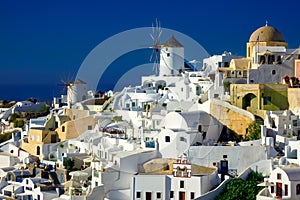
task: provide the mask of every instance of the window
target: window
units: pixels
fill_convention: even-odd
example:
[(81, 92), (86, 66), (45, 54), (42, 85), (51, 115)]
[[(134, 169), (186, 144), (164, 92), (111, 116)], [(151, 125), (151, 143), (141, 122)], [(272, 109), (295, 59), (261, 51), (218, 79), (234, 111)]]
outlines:
[(277, 63), (279, 64), (283, 63), (281, 61), (281, 56), (277, 56)]
[(281, 180), (281, 174), (279, 173), (277, 173), (277, 179), (280, 180)]
[(264, 104), (265, 105), (271, 105), (271, 97), (269, 96), (265, 96), (264, 98), (263, 96)]
[(13, 177), (12, 174), (8, 174), (7, 176), (7, 180), (10, 181), (12, 181)]
[(185, 141), (187, 140), (183, 137), (180, 137), (180, 141), (186, 142)]
[(275, 75), (276, 74), (276, 70), (272, 70), (272, 75)]
[(229, 67), (229, 62), (224, 62), (224, 67)]
[(92, 125), (89, 125), (88, 128), (88, 130), (92, 130)]
[(141, 198), (141, 192), (136, 192), (136, 198)]
[(297, 126), (298, 124), (297, 125), (297, 120), (293, 120), (293, 126)]
[(300, 195), (300, 184), (297, 184), (296, 187), (296, 194), (299, 195)]
[(285, 196), (288, 196), (288, 186), (289, 185), (285, 184)]
[(38, 196), (37, 194), (37, 200), (40, 200), (41, 199), (39, 194)]
[(194, 192), (191, 192), (190, 194), (190, 198), (193, 199), (195, 198), (195, 196)]
[(170, 53), (167, 53), (167, 57), (170, 57)]
[(28, 179), (26, 179), (26, 185), (30, 184), (29, 183)]
[(161, 192), (157, 192), (156, 194), (156, 198), (159, 199), (161, 199)]
[(98, 182), (96, 180), (95, 182), (95, 186), (97, 187), (98, 186)]
[(274, 193), (274, 182), (271, 182), (271, 193)]
[(170, 142), (170, 136), (165, 136), (165, 142)]
[(180, 188), (184, 188), (184, 181), (180, 181)]
[(65, 132), (65, 126), (62, 126), (62, 132)]
[(170, 191), (170, 198), (174, 198), (174, 191)]
[(258, 63), (262, 64), (265, 64), (265, 57), (264, 56), (260, 56), (260, 62)]
[(254, 83), (254, 80), (250, 80), (250, 83)]

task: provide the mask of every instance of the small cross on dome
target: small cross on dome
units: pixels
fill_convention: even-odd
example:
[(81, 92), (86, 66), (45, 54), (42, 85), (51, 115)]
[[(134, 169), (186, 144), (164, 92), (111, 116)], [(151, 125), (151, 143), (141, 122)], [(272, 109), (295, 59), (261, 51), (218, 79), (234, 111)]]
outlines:
[(268, 21), (266, 19), (266, 25), (264, 26), (268, 26)]

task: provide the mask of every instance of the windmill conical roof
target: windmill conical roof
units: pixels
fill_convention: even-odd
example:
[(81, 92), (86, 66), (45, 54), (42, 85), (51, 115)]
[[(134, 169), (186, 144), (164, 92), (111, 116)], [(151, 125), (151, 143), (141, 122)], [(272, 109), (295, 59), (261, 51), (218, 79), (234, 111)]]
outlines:
[(80, 79), (77, 79), (72, 82), (70, 83), (77, 84), (88, 84)]
[(183, 47), (183, 45), (172, 35), (165, 43), (164, 42), (162, 46), (167, 47)]

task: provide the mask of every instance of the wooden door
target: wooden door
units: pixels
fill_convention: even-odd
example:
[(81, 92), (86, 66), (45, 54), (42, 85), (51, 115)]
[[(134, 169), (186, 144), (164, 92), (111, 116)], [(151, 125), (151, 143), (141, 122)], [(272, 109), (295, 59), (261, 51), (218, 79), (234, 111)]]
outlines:
[(282, 196), (282, 183), (276, 183), (276, 196), (281, 198)]
[(152, 194), (151, 192), (146, 192), (146, 200), (151, 200)]
[(185, 192), (179, 192), (179, 200), (185, 200)]

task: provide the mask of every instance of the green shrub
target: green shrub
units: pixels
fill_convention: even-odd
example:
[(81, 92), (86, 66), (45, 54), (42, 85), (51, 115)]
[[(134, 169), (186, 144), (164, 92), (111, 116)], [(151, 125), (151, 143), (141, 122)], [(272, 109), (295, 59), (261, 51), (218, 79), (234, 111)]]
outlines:
[(263, 182), (263, 177), (261, 173), (255, 172), (252, 171), (248, 176), (245, 182), (242, 178), (235, 178), (230, 181), (226, 186), (225, 190), (215, 199), (220, 200), (234, 200), (239, 199), (250, 200), (254, 200), (256, 199), (256, 195), (261, 191), (262, 187), (257, 186), (258, 183)]

